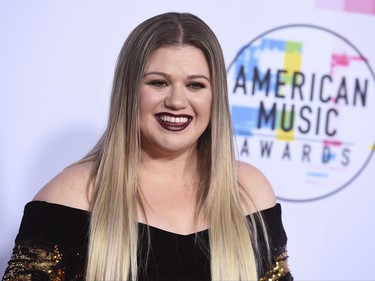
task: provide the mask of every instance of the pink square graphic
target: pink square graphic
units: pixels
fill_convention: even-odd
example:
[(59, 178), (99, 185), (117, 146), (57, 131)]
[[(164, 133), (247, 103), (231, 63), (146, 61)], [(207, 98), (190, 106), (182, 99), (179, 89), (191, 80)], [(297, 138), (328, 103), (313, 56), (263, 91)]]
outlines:
[(345, 0), (345, 4), (344, 9), (345, 11), (361, 13), (370, 14), (375, 14), (375, 0)]
[(345, 4), (345, 0), (315, 0), (315, 6), (319, 8), (334, 10), (344, 10)]

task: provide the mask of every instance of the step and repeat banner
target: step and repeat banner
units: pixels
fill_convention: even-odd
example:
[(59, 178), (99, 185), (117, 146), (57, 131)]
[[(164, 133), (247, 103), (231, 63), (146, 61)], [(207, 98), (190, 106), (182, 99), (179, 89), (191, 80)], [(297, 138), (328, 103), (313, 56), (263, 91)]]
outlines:
[(36, 1), (0, 1), (0, 193), (2, 200), (0, 207), (0, 275), (4, 272), (18, 229), (24, 206), (42, 186), (66, 166), (82, 157), (96, 142), (102, 133), (106, 123), (112, 78), (117, 55), (126, 37), (135, 26), (147, 18), (160, 13), (174, 11), (194, 13), (207, 22), (216, 33), (222, 45), (227, 65), (228, 89), (238, 158), (259, 167), (269, 179), (283, 208), (283, 220), (289, 238), (288, 245), (291, 268), (296, 280), (374, 280), (372, 258), (375, 251), (375, 220), (375, 162), (373, 155), (375, 148), (375, 41), (372, 37), (375, 29), (375, 0), (243, 1), (140, 1), (136, 2), (114, 1), (66, 1), (56, 2)]

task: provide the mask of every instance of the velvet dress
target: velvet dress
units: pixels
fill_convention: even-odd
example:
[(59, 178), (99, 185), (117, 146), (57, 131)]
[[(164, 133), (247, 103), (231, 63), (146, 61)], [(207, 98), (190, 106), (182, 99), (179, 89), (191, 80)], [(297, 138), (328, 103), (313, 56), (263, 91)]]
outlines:
[[(25, 205), (24, 213), (18, 234), (15, 241), (15, 247), (2, 280), (84, 280), (86, 265), (90, 212), (61, 205), (38, 201), (32, 201)], [(211, 276), (210, 267), (210, 260), (208, 248), (209, 238), (209, 231), (205, 230), (188, 235), (181, 235), (143, 224), (139, 223), (139, 246), (138, 264), (144, 264), (145, 258), (147, 257), (147, 268), (138, 268), (138, 280), (162, 281), (167, 280), (210, 280)], [(261, 261), (261, 268), (259, 272), (259, 281), (272, 280), (288, 281), (293, 279), (288, 267), (286, 246), (287, 242), (287, 237), (282, 224), (280, 204), (276, 204), (274, 207), (261, 211), (268, 232), (272, 255), (271, 264), (265, 257)], [(150, 236), (151, 246), (147, 255), (148, 244), (147, 232)], [(261, 250), (265, 247), (260, 245)]]

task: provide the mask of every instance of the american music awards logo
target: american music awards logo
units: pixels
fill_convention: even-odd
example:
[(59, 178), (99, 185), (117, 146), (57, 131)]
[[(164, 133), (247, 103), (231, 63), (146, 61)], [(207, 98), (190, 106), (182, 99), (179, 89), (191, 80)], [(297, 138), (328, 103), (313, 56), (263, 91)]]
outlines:
[(241, 48), (228, 69), (228, 86), (238, 154), (239, 159), (252, 164), (264, 171), (269, 178), (279, 199), (291, 201), (307, 201), (321, 199), (337, 192), (350, 184), (366, 166), (374, 152), (375, 126), (375, 75), (365, 56), (352, 44), (342, 36), (325, 28), (309, 25), (288, 25), (273, 29), (262, 34)]

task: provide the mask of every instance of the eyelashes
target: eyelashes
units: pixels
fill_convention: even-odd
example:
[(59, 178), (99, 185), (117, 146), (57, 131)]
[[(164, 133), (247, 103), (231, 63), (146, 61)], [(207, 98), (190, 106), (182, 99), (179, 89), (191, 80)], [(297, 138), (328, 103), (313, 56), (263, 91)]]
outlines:
[(196, 90), (201, 89), (205, 89), (206, 87), (207, 86), (203, 83), (199, 82), (192, 82), (188, 84), (188, 87)]
[[(157, 88), (162, 88), (167, 87), (171, 84), (167, 81), (162, 79), (155, 79), (153, 80), (147, 81), (145, 82), (147, 86), (148, 85)], [(192, 81), (194, 82), (188, 82), (186, 85), (186, 87), (191, 89), (194, 90), (204, 89), (207, 87), (204, 83), (196, 81)]]
[(167, 81), (160, 79), (154, 79), (156, 80), (147, 81), (146, 84), (150, 86), (157, 87), (155, 88), (160, 88), (169, 86), (169, 83)]

